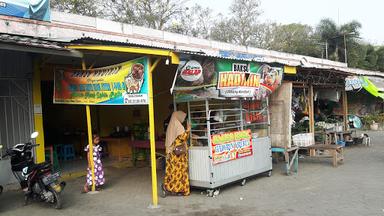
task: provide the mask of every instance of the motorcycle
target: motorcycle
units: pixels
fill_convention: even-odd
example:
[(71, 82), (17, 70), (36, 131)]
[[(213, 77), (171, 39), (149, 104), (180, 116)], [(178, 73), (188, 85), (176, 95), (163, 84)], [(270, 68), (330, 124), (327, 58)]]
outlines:
[[(59, 209), (62, 207), (61, 193), (65, 186), (65, 182), (59, 183), (59, 179), (60, 175), (58, 172), (52, 173), (52, 168), (51, 164), (46, 162), (38, 164), (35, 164), (32, 155), (32, 149), (40, 145), (34, 144), (31, 141), (26, 143), (18, 144), (12, 148), (7, 150), (5, 156), (11, 156), (11, 169), (15, 177), (20, 184), (25, 196), (25, 205), (27, 205), (31, 199), (38, 200), (52, 204), (54, 208)], [(38, 135), (38, 131), (31, 134), (31, 139), (35, 139)]]

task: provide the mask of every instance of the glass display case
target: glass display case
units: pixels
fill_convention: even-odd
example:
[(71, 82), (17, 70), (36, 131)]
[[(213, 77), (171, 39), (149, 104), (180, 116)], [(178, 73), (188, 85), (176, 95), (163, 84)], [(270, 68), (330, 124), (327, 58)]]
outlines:
[(188, 115), (188, 122), (191, 126), (191, 130), (189, 154), (189, 164), (190, 184), (195, 187), (206, 188), (210, 194), (223, 185), (242, 180), (244, 183), (246, 178), (262, 173), (271, 173), (272, 168), (271, 149), (271, 141), (269, 135), (269, 121), (268, 99), (263, 100), (225, 99), (227, 100), (211, 99), (206, 100), (192, 101), (186, 102)]

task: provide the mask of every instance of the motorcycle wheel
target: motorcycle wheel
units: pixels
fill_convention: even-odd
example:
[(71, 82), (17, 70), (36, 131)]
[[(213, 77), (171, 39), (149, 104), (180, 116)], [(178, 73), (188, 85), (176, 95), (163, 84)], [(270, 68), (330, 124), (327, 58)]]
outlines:
[(49, 187), (49, 191), (53, 193), (54, 199), (55, 200), (51, 203), (55, 209), (61, 209), (62, 207), (62, 200), (60, 194), (61, 193), (56, 192), (53, 188)]

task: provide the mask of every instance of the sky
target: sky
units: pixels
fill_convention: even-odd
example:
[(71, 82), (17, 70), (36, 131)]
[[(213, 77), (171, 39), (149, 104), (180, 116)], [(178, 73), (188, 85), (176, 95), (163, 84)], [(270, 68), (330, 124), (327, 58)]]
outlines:
[[(359, 21), (362, 25), (361, 36), (365, 41), (379, 45), (384, 45), (384, 28), (382, 24), (384, 20), (384, 0), (367, 0), (363, 1), (355, 0), (260, 0), (263, 13), (260, 18), (263, 21), (273, 21), (279, 23), (286, 24), (295, 22), (296, 23), (307, 24), (314, 26), (323, 18), (330, 18), (341, 25), (350, 21), (355, 20)], [(228, 14), (232, 0), (189, 0), (189, 4), (197, 3), (203, 6), (212, 8), (211, 9), (216, 13)]]

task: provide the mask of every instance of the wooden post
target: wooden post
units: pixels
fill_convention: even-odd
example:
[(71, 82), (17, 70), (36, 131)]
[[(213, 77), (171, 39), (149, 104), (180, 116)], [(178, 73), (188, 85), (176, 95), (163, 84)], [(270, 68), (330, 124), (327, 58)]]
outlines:
[(309, 90), (308, 99), (309, 111), (308, 109), (309, 115), (309, 131), (310, 133), (314, 133), (315, 131), (314, 124), (315, 126), (314, 117), (314, 96), (313, 85), (311, 84), (309, 84)]
[(343, 103), (342, 101), (343, 109), (343, 116), (344, 126), (344, 130), (347, 131), (348, 129), (348, 108), (347, 93), (344, 88), (342, 91), (342, 95)]

